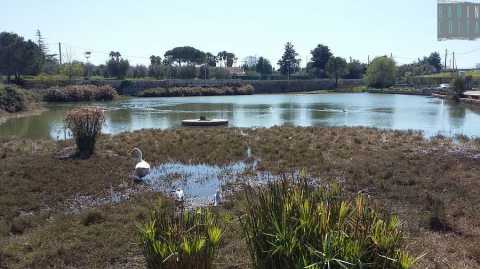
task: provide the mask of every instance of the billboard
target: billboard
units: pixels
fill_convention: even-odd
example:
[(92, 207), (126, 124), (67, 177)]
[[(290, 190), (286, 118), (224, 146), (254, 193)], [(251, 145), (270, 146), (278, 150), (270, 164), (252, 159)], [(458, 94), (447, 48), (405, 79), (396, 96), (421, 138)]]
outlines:
[(465, 1), (443, 0), (438, 0), (437, 8), (438, 26), (438, 40), (450, 40), (454, 39), (459, 40), (474, 40), (480, 38), (480, 1)]

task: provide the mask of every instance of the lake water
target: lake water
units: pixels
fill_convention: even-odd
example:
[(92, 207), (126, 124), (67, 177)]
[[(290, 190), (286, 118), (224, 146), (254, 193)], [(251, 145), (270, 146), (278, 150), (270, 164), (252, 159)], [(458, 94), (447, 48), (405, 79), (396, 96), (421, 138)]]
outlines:
[[(224, 118), (229, 119), (231, 127), (271, 127), (277, 125), (304, 126), (363, 126), (404, 130), (411, 129), (423, 131), (426, 136), (440, 134), (448, 136), (459, 134), (480, 137), (480, 108), (447, 102), (443, 100), (421, 96), (370, 94), (366, 93), (354, 94), (290, 94), (234, 96), (156, 98), (134, 98), (105, 103), (94, 104), (106, 108), (106, 125), (103, 131), (107, 133), (117, 133), (148, 128), (162, 129), (180, 127), (183, 119), (198, 118), (203, 115), (209, 118)], [(0, 125), (0, 136), (16, 136), (21, 137), (62, 139), (65, 135), (63, 124), (64, 112), (80, 104), (49, 105), (48, 110), (40, 115), (11, 119)]]

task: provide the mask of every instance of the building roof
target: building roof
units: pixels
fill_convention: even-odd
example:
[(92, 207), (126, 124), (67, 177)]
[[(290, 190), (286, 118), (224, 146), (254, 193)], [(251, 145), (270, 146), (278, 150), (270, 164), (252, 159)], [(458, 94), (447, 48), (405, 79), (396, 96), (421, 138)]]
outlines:
[(480, 91), (468, 91), (464, 92), (464, 95), (469, 96), (480, 96)]

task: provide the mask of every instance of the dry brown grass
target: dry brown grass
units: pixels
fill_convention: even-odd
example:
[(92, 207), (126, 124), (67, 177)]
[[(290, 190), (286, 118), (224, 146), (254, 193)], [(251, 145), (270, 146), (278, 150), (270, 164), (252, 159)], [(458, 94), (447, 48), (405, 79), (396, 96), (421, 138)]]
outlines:
[(48, 89), (44, 95), (44, 100), (50, 102), (77, 102), (100, 101), (109, 101), (119, 97), (115, 89), (108, 85), (103, 86), (89, 85), (72, 85), (61, 88), (56, 87)]
[[(246, 159), (246, 149), (250, 145), (254, 157), (260, 159), (260, 168), (278, 173), (304, 168), (311, 174), (324, 181), (339, 181), (348, 193), (362, 191), (369, 195), (379, 207), (398, 214), (409, 237), (408, 246), (411, 253), (426, 253), (417, 268), (480, 268), (480, 176), (480, 160), (471, 157), (479, 153), (477, 140), (469, 140), (462, 144), (454, 144), (450, 139), (440, 138), (427, 140), (417, 133), (386, 131), (363, 128), (299, 128), (281, 127), (268, 129), (181, 129), (162, 131), (147, 130), (114, 136), (100, 136), (96, 153), (88, 160), (60, 160), (55, 157), (57, 152), (67, 146), (73, 146), (72, 141), (65, 143), (0, 138), (0, 268), (62, 267), (67, 266), (85, 268), (109, 266), (139, 268), (143, 267), (140, 247), (135, 244), (134, 221), (143, 218), (156, 196), (147, 192), (135, 195), (134, 199), (119, 204), (100, 207), (97, 213), (70, 214), (69, 203), (76, 195), (107, 197), (111, 187), (120, 190), (134, 186), (128, 176), (135, 162), (127, 152), (134, 147), (140, 147), (144, 152), (144, 158), (152, 164), (173, 160), (196, 163), (221, 164)], [(235, 219), (224, 240), (217, 263), (220, 268), (246, 268), (249, 263), (247, 252)], [(218, 209), (236, 215), (241, 215), (241, 198)], [(434, 229), (431, 224), (432, 217), (436, 217), (449, 229)]]
[(246, 85), (234, 85), (230, 86), (228, 85), (220, 87), (182, 87), (160, 88), (147, 89), (139, 93), (138, 96), (143, 97), (169, 97), (192, 96), (206, 96), (229, 95), (248, 95), (253, 94), (254, 90), (253, 86), (248, 84)]

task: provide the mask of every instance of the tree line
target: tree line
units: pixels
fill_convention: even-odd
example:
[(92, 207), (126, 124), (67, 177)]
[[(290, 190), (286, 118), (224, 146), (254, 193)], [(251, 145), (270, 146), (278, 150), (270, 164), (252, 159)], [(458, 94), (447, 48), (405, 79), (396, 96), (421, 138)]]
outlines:
[[(27, 40), (15, 33), (4, 32), (0, 33), (0, 72), (9, 80), (20, 81), (22, 75), (36, 75), (40, 74), (57, 75), (62, 75), (70, 79), (95, 76), (118, 79), (151, 77), (157, 79), (165, 79), (169, 78), (188, 79), (198, 78), (203, 79), (224, 79), (232, 77), (232, 68), (238, 60), (234, 52), (222, 51), (215, 54), (209, 52), (205, 52), (190, 46), (177, 47), (165, 52), (163, 56), (151, 55), (149, 65), (130, 65), (129, 61), (118, 51), (111, 51), (105, 64), (96, 65), (75, 60), (66, 52), (64, 56), (64, 62), (60, 64), (57, 55), (48, 53), (48, 48), (41, 33), (37, 30), (37, 41)], [(397, 66), (394, 60), (386, 56), (374, 59), (370, 65), (351, 58), (347, 61), (344, 57), (335, 56), (328, 46), (320, 44), (310, 51), (311, 57), (303, 69), (300, 65), (301, 61), (292, 42), (286, 42), (282, 56), (277, 63), (279, 69), (275, 69), (271, 62), (264, 57), (259, 57), (254, 64), (245, 64), (241, 66), (245, 77), (262, 79), (275, 78), (283, 79), (300, 78), (306, 79), (319, 78), (332, 78), (338, 83), (338, 79), (360, 79), (373, 80), (373, 73), (382, 78), (382, 82), (371, 83), (371, 85), (389, 85), (396, 81), (402, 81), (414, 76), (434, 73), (442, 71), (441, 56), (435, 52), (411, 64)]]

